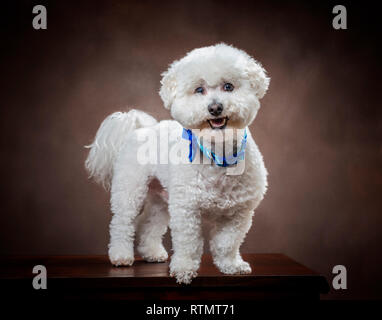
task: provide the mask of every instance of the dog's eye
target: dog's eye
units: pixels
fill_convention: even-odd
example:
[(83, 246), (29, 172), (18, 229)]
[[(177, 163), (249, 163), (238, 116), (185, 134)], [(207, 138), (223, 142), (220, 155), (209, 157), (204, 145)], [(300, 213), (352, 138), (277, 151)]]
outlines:
[(223, 90), (226, 91), (230, 92), (234, 90), (234, 86), (230, 83), (225, 83), (223, 86)]
[(197, 87), (194, 92), (195, 93), (204, 94), (205, 90), (203, 87)]

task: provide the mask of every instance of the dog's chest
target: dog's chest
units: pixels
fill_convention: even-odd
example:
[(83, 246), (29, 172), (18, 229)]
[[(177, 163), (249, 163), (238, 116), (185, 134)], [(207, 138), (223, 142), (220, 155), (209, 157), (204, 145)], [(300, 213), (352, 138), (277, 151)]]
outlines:
[(224, 210), (231, 209), (236, 206), (250, 200), (251, 189), (252, 189), (249, 176), (246, 174), (235, 176), (226, 174), (226, 170), (222, 168), (210, 167), (204, 166), (203, 170), (199, 170), (197, 177), (197, 184), (198, 198), (200, 201), (200, 205), (201, 209), (210, 210), (214, 210), (219, 209)]

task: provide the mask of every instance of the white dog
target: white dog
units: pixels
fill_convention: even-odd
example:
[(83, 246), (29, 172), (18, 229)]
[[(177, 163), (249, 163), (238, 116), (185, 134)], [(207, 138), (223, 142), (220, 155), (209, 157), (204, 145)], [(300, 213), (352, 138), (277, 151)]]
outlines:
[[(247, 274), (251, 272), (251, 266), (241, 258), (239, 249), (251, 225), (254, 211), (263, 198), (267, 188), (267, 172), (260, 152), (248, 129), (260, 107), (259, 101), (267, 91), (270, 80), (261, 65), (243, 51), (224, 44), (194, 49), (180, 60), (173, 62), (162, 77), (160, 95), (166, 108), (170, 109), (173, 120), (158, 122), (148, 114), (135, 110), (125, 113), (114, 113), (105, 119), (98, 131), (86, 162), (86, 166), (91, 176), (111, 190), (111, 210), (113, 214), (110, 226), (109, 258), (114, 266), (131, 266), (134, 260), (134, 239), (136, 234), (138, 252), (146, 261), (159, 262), (167, 260), (168, 255), (162, 244), (162, 237), (170, 226), (174, 253), (170, 265), (170, 275), (176, 277), (177, 283), (190, 283), (197, 274), (203, 249), (202, 221), (206, 220), (212, 223), (209, 243), (214, 262), (221, 272), (228, 274)], [(157, 163), (150, 162), (142, 163), (138, 155), (146, 141), (142, 137), (153, 137), (159, 146), (154, 146)], [(174, 148), (179, 151), (185, 161), (162, 161)], [(241, 166), (241, 174), (229, 174), (227, 170)], [(161, 188), (155, 187), (154, 179), (160, 182)], [(196, 159), (202, 155), (203, 163)]]

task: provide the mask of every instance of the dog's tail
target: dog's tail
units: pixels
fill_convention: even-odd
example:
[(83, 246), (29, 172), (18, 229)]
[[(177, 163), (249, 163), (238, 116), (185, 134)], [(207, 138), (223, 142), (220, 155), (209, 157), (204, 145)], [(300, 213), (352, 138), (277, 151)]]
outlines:
[(106, 190), (110, 190), (114, 161), (128, 135), (136, 129), (155, 125), (157, 122), (153, 117), (141, 111), (135, 110), (134, 109), (127, 112), (117, 112), (110, 115), (103, 121), (95, 136), (94, 142), (85, 148), (90, 148), (89, 154), (85, 162), (85, 166), (91, 176), (89, 178), (93, 177), (97, 183), (100, 183)]

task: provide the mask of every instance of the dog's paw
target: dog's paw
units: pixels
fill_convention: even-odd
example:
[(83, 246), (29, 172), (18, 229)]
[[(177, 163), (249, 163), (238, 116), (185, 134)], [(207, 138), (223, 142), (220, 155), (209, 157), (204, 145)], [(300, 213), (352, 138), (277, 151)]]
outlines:
[(193, 281), (191, 280), (196, 277), (198, 272), (190, 270), (178, 271), (173, 270), (171, 271), (170, 272), (170, 276), (176, 278), (176, 282), (180, 284), (189, 284)]
[(238, 260), (240, 261), (234, 261), (230, 263), (226, 262), (222, 263), (217, 263), (217, 265), (220, 271), (225, 274), (242, 274), (242, 275), (246, 274), (250, 274), (252, 271), (251, 267), (250, 267), (249, 263), (246, 262), (242, 260)]
[(134, 254), (133, 249), (129, 248), (127, 248), (124, 246), (110, 246), (108, 254), (109, 254), (109, 258), (111, 262), (114, 266), (130, 266), (133, 264), (134, 260)]
[(144, 260), (148, 262), (163, 262), (167, 261), (168, 257), (168, 253), (167, 252), (162, 245), (160, 247), (154, 248), (150, 248), (144, 247), (146, 248), (139, 248), (138, 246), (138, 251)]
[(176, 278), (176, 282), (180, 284), (189, 284), (193, 281), (191, 280), (196, 277), (198, 273), (197, 272), (199, 268), (200, 264), (200, 259), (192, 259), (190, 256), (177, 254), (175, 251), (171, 258), (170, 266), (170, 276)]

